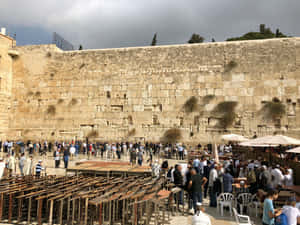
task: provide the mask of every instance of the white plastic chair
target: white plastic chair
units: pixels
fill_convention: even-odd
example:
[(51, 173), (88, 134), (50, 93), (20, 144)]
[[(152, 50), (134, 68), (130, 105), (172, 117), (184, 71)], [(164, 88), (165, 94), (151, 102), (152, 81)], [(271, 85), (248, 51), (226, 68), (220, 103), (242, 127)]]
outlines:
[(232, 209), (233, 211), (236, 222), (237, 225), (252, 225), (251, 220), (250, 222), (250, 217), (245, 215), (242, 215), (238, 214), (236, 209), (234, 208)]
[(242, 193), (238, 195), (237, 200), (237, 208), (239, 205), (240, 209), (240, 213), (243, 214), (243, 209), (246, 205), (247, 208), (251, 202), (252, 198), (252, 195), (249, 193)]
[(258, 215), (258, 209), (262, 208), (261, 207), (261, 203), (258, 199), (256, 194), (254, 194), (253, 196), (252, 194), (251, 201), (249, 204), (249, 208), (251, 208), (255, 209), (255, 214), (257, 218)]
[(223, 193), (219, 195), (217, 199), (217, 211), (219, 207), (221, 211), (221, 216), (223, 216), (223, 208), (225, 207), (229, 207), (231, 217), (232, 215), (232, 211), (234, 199), (234, 196), (230, 193)]

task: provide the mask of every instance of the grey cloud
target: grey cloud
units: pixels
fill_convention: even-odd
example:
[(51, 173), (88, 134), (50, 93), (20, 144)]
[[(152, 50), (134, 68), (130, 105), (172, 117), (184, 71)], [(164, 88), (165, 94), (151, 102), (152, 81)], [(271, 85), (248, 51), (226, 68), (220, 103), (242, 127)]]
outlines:
[(158, 32), (158, 44), (174, 44), (185, 43), (193, 32), (203, 35), (209, 42), (213, 36), (217, 41), (222, 41), (229, 37), (238, 36), (250, 30), (257, 30), (260, 23), (264, 23), (274, 29), (279, 28), (285, 33), (296, 36), (300, 36), (300, 29), (298, 25), (300, 4), (300, 0), (211, 0), (207, 1), (203, 0), (134, 0), (47, 0), (41, 1), (35, 0), (1, 0), (0, 20), (7, 24), (15, 24), (23, 26), (37, 26), (50, 31), (56, 31), (76, 45), (80, 43), (86, 48), (103, 48), (148, 45), (151, 41), (153, 34)]

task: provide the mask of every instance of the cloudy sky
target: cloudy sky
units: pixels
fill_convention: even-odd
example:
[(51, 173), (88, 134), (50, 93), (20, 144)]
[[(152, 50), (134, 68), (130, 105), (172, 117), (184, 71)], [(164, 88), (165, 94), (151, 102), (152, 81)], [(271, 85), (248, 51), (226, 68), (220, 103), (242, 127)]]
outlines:
[(300, 0), (21, 0), (20, 0), (1, 0), (0, 7), (0, 26), (6, 27), (12, 37), (15, 32), (18, 45), (49, 43), (52, 38), (52, 32), (56, 31), (72, 43), (77, 48), (80, 43), (85, 48), (107, 48), (150, 45), (153, 34), (158, 33), (158, 45), (186, 43), (192, 33), (200, 33), (208, 42), (213, 38), (217, 41), (222, 41), (229, 37), (238, 36), (249, 31), (256, 31), (260, 23), (264, 23), (273, 29), (279, 28), (283, 33), (294, 36), (300, 36)]

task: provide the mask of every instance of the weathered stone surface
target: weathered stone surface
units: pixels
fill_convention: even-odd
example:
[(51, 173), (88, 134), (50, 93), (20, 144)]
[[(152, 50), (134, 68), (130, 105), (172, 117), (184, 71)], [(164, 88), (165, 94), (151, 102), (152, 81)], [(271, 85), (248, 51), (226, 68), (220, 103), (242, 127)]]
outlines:
[[(1, 88), (0, 93), (1, 105), (0, 136), (15, 139), (27, 138), (50, 139), (63, 139), (84, 138), (91, 129), (97, 130), (102, 140), (125, 140), (130, 129), (136, 129), (135, 136), (129, 137), (138, 140), (144, 139), (158, 141), (166, 130), (175, 127), (181, 127), (185, 141), (209, 141), (198, 139), (210, 136), (205, 134), (213, 126), (209, 123), (210, 111), (221, 101), (235, 101), (239, 103), (237, 110), (239, 117), (231, 131), (251, 136), (255, 130), (260, 134), (274, 133), (275, 129), (273, 124), (267, 124), (256, 116), (264, 101), (269, 101), (276, 97), (286, 104), (292, 104), (296, 109), (289, 108), (290, 112), (282, 119), (281, 126), (288, 126), (286, 133), (300, 138), (300, 73), (300, 38), (278, 39), (253, 41), (146, 47), (94, 50), (64, 52), (51, 45), (12, 47), (10, 38), (0, 37), (0, 56)], [(188, 115), (182, 111), (182, 106), (190, 97), (195, 96), (201, 105), (208, 94), (214, 97), (206, 106), (201, 106), (198, 111)], [(51, 105), (56, 108), (54, 114), (47, 113), (47, 108)], [(11, 50), (19, 53), (14, 57), (8, 54)], [(230, 63), (235, 61), (235, 66), (229, 67)], [(190, 130), (195, 134), (190, 137)], [(288, 114), (294, 114), (291, 118)]]

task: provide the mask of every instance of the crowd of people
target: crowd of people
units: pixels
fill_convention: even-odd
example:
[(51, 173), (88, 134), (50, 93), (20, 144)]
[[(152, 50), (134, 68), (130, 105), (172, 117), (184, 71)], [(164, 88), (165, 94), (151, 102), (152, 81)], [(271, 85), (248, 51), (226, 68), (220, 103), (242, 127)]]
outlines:
[[(194, 210), (195, 214), (197, 211), (197, 204), (203, 202), (203, 198), (209, 198), (209, 207), (217, 207), (217, 198), (223, 193), (230, 193), (235, 195), (237, 200), (240, 194), (247, 193), (257, 196), (258, 201), (261, 201), (264, 206), (263, 215), (263, 224), (274, 225), (273, 220), (286, 216), (288, 221), (300, 221), (300, 197), (297, 195), (287, 201), (287, 205), (282, 209), (275, 210), (273, 206), (270, 205), (270, 201), (275, 201), (278, 196), (278, 191), (294, 185), (293, 174), (293, 170), (287, 166), (283, 167), (277, 164), (271, 164), (266, 161), (252, 160), (242, 161), (238, 159), (226, 159), (221, 163), (203, 156), (189, 161), (187, 167), (183, 169), (183, 165), (178, 164), (168, 169), (167, 176), (176, 186), (182, 190), (178, 198), (180, 204), (182, 204), (182, 200), (184, 193), (188, 193), (189, 203), (189, 208)], [(291, 222), (287, 225), (297, 225), (297, 223)], [(236, 180), (239, 185), (234, 185)], [(298, 204), (295, 198), (298, 196)]]
[[(150, 143), (138, 143), (122, 142), (118, 143), (98, 142), (91, 143), (82, 141), (60, 142), (17, 142), (7, 141), (3, 143), (0, 141), (0, 151), (6, 154), (6, 159), (0, 158), (0, 178), (2, 177), (4, 169), (8, 170), (8, 175), (13, 175), (16, 171), (16, 167), (18, 167), (21, 175), (29, 175), (34, 174), (39, 177), (45, 169), (42, 160), (38, 160), (37, 164), (33, 165), (33, 155), (40, 157), (50, 151), (54, 160), (54, 167), (59, 168), (62, 160), (64, 168), (68, 168), (69, 161), (75, 158), (80, 154), (84, 154), (86, 158), (95, 157), (103, 159), (128, 159), (132, 165), (138, 164), (140, 167), (144, 164), (150, 164), (152, 171), (153, 177), (158, 177), (164, 174), (177, 187), (181, 189), (180, 194), (175, 196), (180, 204), (183, 204), (184, 193), (187, 193), (189, 201), (189, 208), (193, 213), (194, 216), (193, 221), (202, 221), (202, 224), (210, 224), (210, 221), (204, 212), (204, 208), (202, 204), (204, 198), (209, 198), (209, 207), (217, 207), (218, 201), (218, 196), (223, 193), (230, 193), (235, 195), (237, 199), (240, 194), (247, 193), (257, 196), (264, 206), (263, 215), (262, 220), (263, 224), (274, 225), (277, 218), (296, 221), (300, 218), (299, 213), (300, 206), (299, 199), (293, 198), (289, 199), (287, 206), (282, 209), (274, 209), (273, 201), (277, 199), (278, 195), (278, 191), (285, 187), (294, 185), (293, 169), (286, 166), (282, 166), (258, 159), (256, 160), (242, 160), (242, 157), (226, 156), (227, 154), (232, 152), (232, 145), (218, 145), (218, 152), (219, 156), (224, 156), (221, 160), (213, 159), (212, 148), (211, 144), (203, 146), (200, 144), (194, 147), (188, 146), (180, 143), (174, 144)], [(201, 150), (201, 157), (195, 156), (195, 158), (187, 162), (187, 152)], [(177, 159), (179, 163), (173, 167), (168, 165), (168, 159)], [(158, 159), (163, 159), (161, 166)], [(298, 225), (293, 222), (288, 225)], [(237, 181), (239, 185), (234, 185)]]

